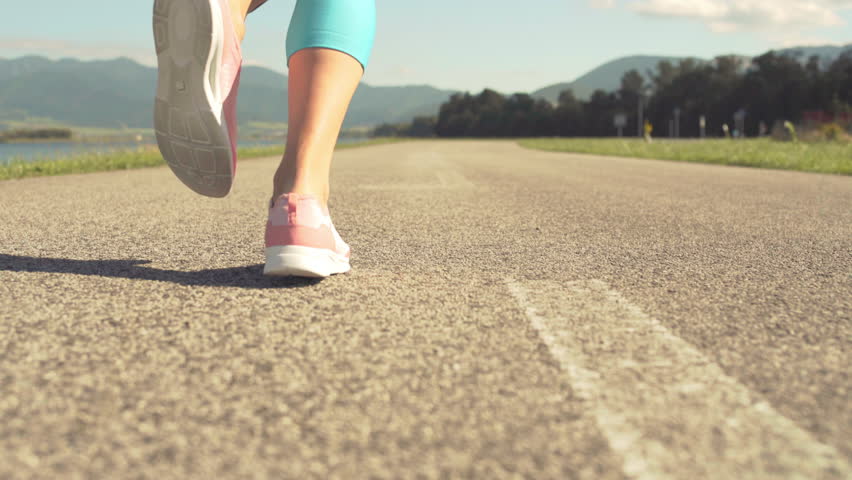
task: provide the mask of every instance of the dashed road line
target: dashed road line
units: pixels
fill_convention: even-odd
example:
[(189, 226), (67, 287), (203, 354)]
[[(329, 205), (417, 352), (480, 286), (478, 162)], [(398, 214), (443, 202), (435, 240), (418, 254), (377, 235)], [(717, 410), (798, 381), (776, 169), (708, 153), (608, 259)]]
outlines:
[(436, 174), (441, 185), (445, 188), (473, 188), (474, 184), (471, 182), (459, 172), (454, 170), (437, 171)]
[(359, 185), (358, 188), (365, 190), (392, 191), (411, 191), (434, 190), (443, 190), (472, 189), (476, 187), (474, 183), (468, 180), (463, 174), (456, 170), (451, 166), (441, 166), (434, 169), (433, 174), (437, 181), (430, 183), (415, 183), (369, 184)]
[(752, 479), (852, 479), (852, 470), (843, 456), (832, 446), (821, 443), (725, 372), (693, 346), (670, 332), (657, 320), (648, 316), (603, 282), (596, 280), (560, 284), (552, 281), (509, 281), (508, 288), (567, 376), (575, 394), (585, 402), (611, 447), (623, 460), (623, 471), (628, 477), (638, 479), (723, 478)]

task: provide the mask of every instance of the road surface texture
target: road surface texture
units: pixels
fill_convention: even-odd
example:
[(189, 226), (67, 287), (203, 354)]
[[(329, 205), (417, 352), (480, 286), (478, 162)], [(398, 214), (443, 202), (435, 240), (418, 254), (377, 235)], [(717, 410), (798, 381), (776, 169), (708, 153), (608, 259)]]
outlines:
[(263, 278), (261, 272), (266, 209), (276, 158), (241, 162), (234, 191), (223, 201), (196, 196), (164, 168), (0, 182), (0, 478), (227, 478), (834, 479), (852, 479), (852, 179), (848, 177), (532, 151), (504, 141), (423, 141), (336, 152), (330, 209), (337, 228), (353, 248), (353, 272), (321, 281)]

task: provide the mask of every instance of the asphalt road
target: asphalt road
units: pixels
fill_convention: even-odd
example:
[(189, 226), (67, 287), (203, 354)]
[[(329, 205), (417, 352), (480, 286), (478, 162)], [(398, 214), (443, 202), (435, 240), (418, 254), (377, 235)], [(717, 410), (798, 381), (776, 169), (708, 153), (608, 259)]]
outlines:
[(190, 193), (165, 168), (0, 182), (0, 478), (531, 478), (535, 479), (710, 478), (852, 479), (852, 178), (848, 177), (530, 151), (499, 141), (428, 141), (338, 151), (333, 168), (332, 219), (353, 250), (353, 272), (321, 281), (262, 278), (263, 228), (276, 158), (241, 162), (233, 194), (219, 201)]

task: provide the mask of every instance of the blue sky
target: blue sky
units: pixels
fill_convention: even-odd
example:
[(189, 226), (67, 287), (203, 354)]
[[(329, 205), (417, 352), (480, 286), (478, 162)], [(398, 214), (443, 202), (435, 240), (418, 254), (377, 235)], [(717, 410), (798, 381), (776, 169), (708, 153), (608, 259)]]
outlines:
[[(757, 54), (773, 48), (800, 45), (852, 43), (852, 0), (523, 0), (433, 0), (426, 2), (399, 0), (377, 0), (379, 16), (376, 43), (364, 81), (374, 85), (427, 84), (442, 88), (478, 91), (487, 86), (503, 92), (530, 91), (552, 83), (571, 80), (602, 63), (619, 57), (636, 54), (712, 57), (722, 53)], [(144, 64), (155, 65), (150, 28), (152, 0), (41, 0), (32, 2), (6, 2), (0, 22), (0, 58), (10, 58), (29, 54), (90, 59), (128, 56)], [(285, 72), (284, 45), (286, 30), (295, 0), (271, 0), (249, 18), (244, 53), (245, 61)]]

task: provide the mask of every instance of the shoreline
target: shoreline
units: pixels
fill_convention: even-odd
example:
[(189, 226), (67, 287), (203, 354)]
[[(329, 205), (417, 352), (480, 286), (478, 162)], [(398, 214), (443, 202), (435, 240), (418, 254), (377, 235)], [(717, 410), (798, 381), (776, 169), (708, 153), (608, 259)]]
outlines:
[[(631, 139), (505, 138), (524, 148), (547, 151), (685, 162), (852, 176), (852, 144), (774, 142), (767, 140), (730, 141), (718, 139), (692, 142), (671, 142), (661, 141), (648, 145), (643, 142)], [(154, 167), (166, 165), (155, 145), (148, 148), (111, 152), (95, 152), (78, 154), (52, 160), (14, 161), (6, 165), (0, 164), (0, 181), (45, 176), (52, 176)], [(239, 149), (240, 158), (246, 160), (284, 154), (282, 145), (243, 147)], [(334, 149), (354, 148), (415, 140), (428, 140), (421, 138), (393, 137), (380, 137), (357, 142), (338, 143)]]
[[(156, 167), (167, 165), (155, 144), (153, 148), (101, 153), (95, 152), (78, 154), (52, 160), (20, 161), (14, 161), (6, 165), (0, 164), (0, 182), (26, 178), (123, 170)], [(257, 158), (261, 158), (283, 154), (285, 148), (283, 144), (276, 146), (243, 147), (238, 150), (240, 158), (246, 160)], [(338, 143), (335, 149), (353, 148), (406, 141), (408, 139), (391, 139), (379, 138), (350, 143)]]

